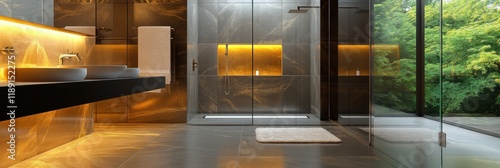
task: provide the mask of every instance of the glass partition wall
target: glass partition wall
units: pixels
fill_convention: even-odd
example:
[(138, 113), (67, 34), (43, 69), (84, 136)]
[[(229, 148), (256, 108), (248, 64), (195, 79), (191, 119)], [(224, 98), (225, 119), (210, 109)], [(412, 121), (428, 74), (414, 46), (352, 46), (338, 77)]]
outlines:
[(222, 125), (220, 124), (237, 125), (300, 125), (319, 124), (320, 88), (319, 68), (320, 50), (320, 17), (319, 0), (303, 0), (299, 1), (279, 0), (268, 1), (264, 0), (189, 0), (188, 6), (188, 124), (195, 124)]
[[(388, 156), (388, 160), (396, 167), (500, 167), (500, 161), (500, 117), (500, 58), (499, 53), (500, 25), (500, 5), (498, 1), (467, 0), (426, 1), (383, 0), (379, 1), (371, 1), (371, 92), (371, 144), (380, 154)], [(380, 46), (391, 45), (398, 48), (398, 57), (391, 56), (394, 51)]]

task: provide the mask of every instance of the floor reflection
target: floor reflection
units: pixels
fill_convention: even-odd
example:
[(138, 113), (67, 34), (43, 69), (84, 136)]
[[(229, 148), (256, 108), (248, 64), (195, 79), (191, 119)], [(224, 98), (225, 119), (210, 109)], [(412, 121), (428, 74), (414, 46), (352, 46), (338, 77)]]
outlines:
[(255, 129), (259, 126), (197, 126), (182, 124), (159, 124), (128, 123), (124, 124), (96, 124), (94, 133), (56, 148), (15, 165), (12, 167), (183, 167), (291, 167), (342, 167), (351, 168), (365, 167), (369, 168), (392, 167), (381, 159), (375, 156), (366, 145), (353, 137), (338, 126), (321, 126), (343, 140), (341, 144), (267, 144), (257, 143), (255, 139)]

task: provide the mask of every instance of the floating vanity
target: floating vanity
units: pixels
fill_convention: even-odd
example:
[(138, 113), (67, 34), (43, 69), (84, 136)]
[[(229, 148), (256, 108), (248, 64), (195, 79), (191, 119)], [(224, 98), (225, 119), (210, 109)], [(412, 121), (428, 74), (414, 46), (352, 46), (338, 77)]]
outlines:
[[(148, 91), (163, 88), (165, 87), (165, 77), (140, 77), (138, 78), (127, 78), (101, 79), (77, 81), (65, 82), (17, 82), (15, 87), (16, 91), (16, 101), (17, 109), (16, 118), (41, 113), (48, 111), (69, 107), (93, 102)], [(0, 82), (0, 95), (7, 95), (7, 82)], [(7, 96), (5, 96), (1, 102), (0, 107), (4, 108), (8, 106)], [(10, 119), (8, 115), (0, 115), (1, 121)]]

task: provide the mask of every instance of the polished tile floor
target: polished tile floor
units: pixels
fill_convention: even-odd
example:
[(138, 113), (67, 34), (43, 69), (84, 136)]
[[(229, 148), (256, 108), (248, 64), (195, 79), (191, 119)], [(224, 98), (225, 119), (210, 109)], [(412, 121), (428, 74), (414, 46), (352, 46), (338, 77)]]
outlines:
[(344, 141), (338, 144), (262, 144), (255, 141), (255, 128), (260, 126), (197, 126), (181, 124), (96, 124), (94, 133), (17, 164), (12, 167), (89, 167), (104, 167), (108, 168), (119, 167), (137, 167), (182, 168), (209, 168), (213, 167), (228, 168), (240, 168), (253, 167), (263, 168), (300, 167), (313, 168), (317, 167), (352, 168), (387, 168), (392, 167), (380, 158), (374, 155), (366, 143), (357, 139), (341, 127), (337, 126), (322, 126)]

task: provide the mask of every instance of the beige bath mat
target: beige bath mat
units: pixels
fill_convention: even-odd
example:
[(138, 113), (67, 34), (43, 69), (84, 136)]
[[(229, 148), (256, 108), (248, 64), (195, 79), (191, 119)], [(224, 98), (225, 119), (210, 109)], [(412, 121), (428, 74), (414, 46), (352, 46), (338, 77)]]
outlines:
[(339, 138), (323, 128), (317, 127), (311, 127), (309, 128), (258, 128), (255, 130), (256, 134), (256, 141), (264, 143), (338, 143), (343, 142)]

